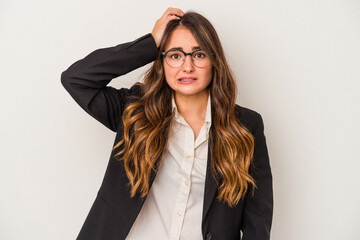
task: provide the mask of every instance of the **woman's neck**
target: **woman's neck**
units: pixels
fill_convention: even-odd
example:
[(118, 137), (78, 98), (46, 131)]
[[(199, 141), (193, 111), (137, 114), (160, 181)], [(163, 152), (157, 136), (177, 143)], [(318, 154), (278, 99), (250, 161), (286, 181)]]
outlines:
[(205, 119), (207, 104), (209, 94), (208, 91), (204, 91), (203, 94), (199, 94), (192, 96), (186, 96), (178, 94), (175, 94), (175, 100), (177, 107), (178, 111), (184, 118), (187, 122), (200, 121), (204, 121)]

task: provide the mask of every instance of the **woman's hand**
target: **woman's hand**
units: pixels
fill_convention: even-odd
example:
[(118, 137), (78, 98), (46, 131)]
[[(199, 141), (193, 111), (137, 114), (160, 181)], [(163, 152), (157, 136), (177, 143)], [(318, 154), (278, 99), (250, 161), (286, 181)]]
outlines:
[(161, 40), (163, 36), (163, 34), (168, 23), (173, 20), (178, 19), (184, 15), (183, 11), (177, 8), (168, 8), (162, 16), (157, 20), (153, 29), (151, 33), (155, 41), (158, 48), (160, 45)]

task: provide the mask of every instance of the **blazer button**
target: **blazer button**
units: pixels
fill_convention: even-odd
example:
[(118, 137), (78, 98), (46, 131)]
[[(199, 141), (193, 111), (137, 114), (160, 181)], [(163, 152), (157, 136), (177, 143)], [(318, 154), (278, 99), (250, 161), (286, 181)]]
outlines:
[(206, 240), (211, 240), (212, 238), (212, 236), (210, 232), (206, 234)]

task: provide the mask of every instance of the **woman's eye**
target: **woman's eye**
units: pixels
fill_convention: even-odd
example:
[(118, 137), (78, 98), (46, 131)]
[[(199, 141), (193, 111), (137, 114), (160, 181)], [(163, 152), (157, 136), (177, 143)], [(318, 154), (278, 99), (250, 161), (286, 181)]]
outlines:
[(197, 58), (205, 58), (206, 56), (204, 53), (200, 52), (198, 53), (196, 53), (194, 57)]
[(170, 57), (172, 59), (179, 59), (180, 57), (180, 55), (175, 53), (173, 54), (171, 54)]

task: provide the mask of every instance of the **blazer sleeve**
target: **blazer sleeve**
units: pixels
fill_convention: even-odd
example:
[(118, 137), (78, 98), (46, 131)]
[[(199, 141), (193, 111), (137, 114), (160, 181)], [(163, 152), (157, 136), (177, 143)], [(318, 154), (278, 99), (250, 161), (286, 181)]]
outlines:
[(116, 46), (95, 50), (84, 58), (74, 63), (66, 70), (61, 75), (61, 82), (64, 87), (78, 104), (88, 113), (112, 131), (117, 131), (118, 126), (120, 121), (126, 104), (126, 100), (128, 96), (139, 95), (139, 89), (135, 85), (129, 89), (124, 88), (116, 89), (107, 85), (112, 79), (125, 74), (135, 69), (145, 65), (155, 60), (158, 54), (158, 50), (155, 41), (150, 33), (131, 42), (120, 44)]
[(242, 223), (243, 240), (266, 240), (270, 239), (270, 231), (272, 222), (273, 210), (273, 200), (272, 177), (264, 132), (264, 126), (262, 118), (260, 114), (256, 113), (257, 125), (253, 133), (255, 138), (254, 155), (254, 161), (251, 169), (251, 173), (256, 183), (257, 188), (256, 188), (253, 196), (250, 192), (246, 197), (244, 203), (243, 219)]

